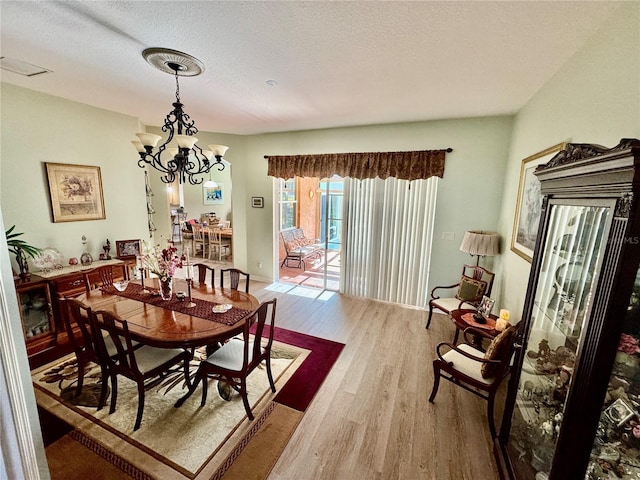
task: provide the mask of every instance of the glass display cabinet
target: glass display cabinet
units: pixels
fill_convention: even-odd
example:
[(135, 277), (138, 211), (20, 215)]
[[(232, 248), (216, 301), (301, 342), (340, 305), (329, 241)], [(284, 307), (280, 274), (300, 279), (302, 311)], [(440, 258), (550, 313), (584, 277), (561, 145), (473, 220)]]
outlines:
[(525, 480), (607, 479), (611, 478), (640, 479), (640, 278), (638, 267), (640, 259), (640, 140), (623, 139), (618, 146), (609, 149), (597, 145), (569, 144), (546, 164), (536, 170), (543, 197), (541, 217), (522, 318), (524, 324), (517, 342), (513, 373), (509, 383), (500, 433), (494, 442), (501, 478)]
[(15, 284), (18, 303), (28, 355), (32, 355), (45, 349), (51, 348), (55, 344), (56, 328), (54, 321), (49, 285), (45, 279), (33, 274), (29, 279), (15, 279)]

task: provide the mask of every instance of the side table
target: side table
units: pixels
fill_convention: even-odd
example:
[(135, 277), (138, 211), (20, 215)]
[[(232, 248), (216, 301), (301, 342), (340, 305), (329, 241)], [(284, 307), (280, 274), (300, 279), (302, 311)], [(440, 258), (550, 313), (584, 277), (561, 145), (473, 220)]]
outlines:
[[(473, 309), (456, 309), (450, 312), (451, 319), (456, 327), (456, 330), (453, 343), (457, 344), (460, 331), (464, 330), (468, 327), (473, 327), (478, 329), (482, 329), (486, 333), (488, 337), (495, 338), (500, 332), (495, 329), (497, 315), (490, 315), (484, 324), (477, 323), (473, 318), (473, 316), (477, 311)], [(473, 334), (473, 346), (482, 351), (482, 336), (478, 334)]]

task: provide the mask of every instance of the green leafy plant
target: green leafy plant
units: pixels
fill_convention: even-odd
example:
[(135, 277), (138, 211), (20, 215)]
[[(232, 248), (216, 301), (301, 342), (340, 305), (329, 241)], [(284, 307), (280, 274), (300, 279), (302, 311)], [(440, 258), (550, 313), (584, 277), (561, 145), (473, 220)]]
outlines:
[(22, 232), (18, 233), (14, 233), (15, 225), (12, 225), (5, 233), (9, 250), (12, 253), (17, 257), (21, 256), (21, 251), (25, 255), (32, 258), (40, 254), (42, 250), (40, 248), (30, 245), (23, 240), (16, 238), (24, 234)]
[(22, 233), (14, 233), (15, 225), (14, 225), (5, 232), (6, 238), (7, 238), (8, 250), (16, 255), (16, 261), (20, 270), (20, 278), (27, 279), (30, 277), (29, 268), (27, 260), (27, 256), (32, 257), (32, 258), (41, 253), (41, 249), (28, 244), (24, 241), (16, 238), (24, 234)]

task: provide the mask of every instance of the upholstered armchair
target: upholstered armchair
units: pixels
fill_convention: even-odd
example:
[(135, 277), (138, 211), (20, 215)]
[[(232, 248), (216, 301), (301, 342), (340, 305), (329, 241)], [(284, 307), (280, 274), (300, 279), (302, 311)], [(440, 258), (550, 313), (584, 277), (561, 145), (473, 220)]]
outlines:
[(428, 306), (429, 311), (428, 318), (425, 328), (428, 329), (432, 319), (433, 310), (436, 309), (448, 315), (453, 310), (461, 308), (477, 308), (482, 300), (483, 295), (490, 296), (495, 274), (482, 267), (475, 265), (463, 265), (462, 274), (458, 282), (454, 284), (446, 286), (437, 286), (432, 289)]
[(493, 339), (486, 352), (474, 348), (472, 336), (480, 335), (492, 338), (485, 331), (471, 327), (464, 330), (465, 342), (458, 345), (447, 343), (440, 343), (436, 350), (437, 358), (433, 361), (434, 377), (434, 382), (429, 402), (433, 403), (438, 391), (440, 379), (443, 378), (486, 400), (487, 400), (487, 416), (489, 428), (492, 438), (496, 438), (496, 431), (494, 417), (494, 409), (495, 397), (501, 383), (510, 374), (510, 364), (513, 353), (518, 325), (510, 326)]

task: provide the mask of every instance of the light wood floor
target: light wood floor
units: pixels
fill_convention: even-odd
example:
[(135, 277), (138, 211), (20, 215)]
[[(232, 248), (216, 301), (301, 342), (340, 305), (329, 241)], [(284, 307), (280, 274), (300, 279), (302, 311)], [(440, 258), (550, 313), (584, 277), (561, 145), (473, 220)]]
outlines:
[[(319, 298), (275, 291), (267, 284), (252, 282), (250, 291), (262, 301), (278, 297), (276, 324), (284, 328), (345, 343), (345, 348), (268, 478), (272, 480), (310, 480), (314, 479), (351, 480), (423, 479), (488, 480), (498, 479), (487, 422), (485, 401), (443, 380), (434, 404), (427, 401), (433, 382), (432, 363), (437, 342), (453, 340), (454, 327), (445, 316), (435, 317), (429, 330), (425, 330), (426, 312), (368, 300), (351, 298), (329, 292)], [(497, 404), (496, 420), (499, 426), (500, 408)]]

